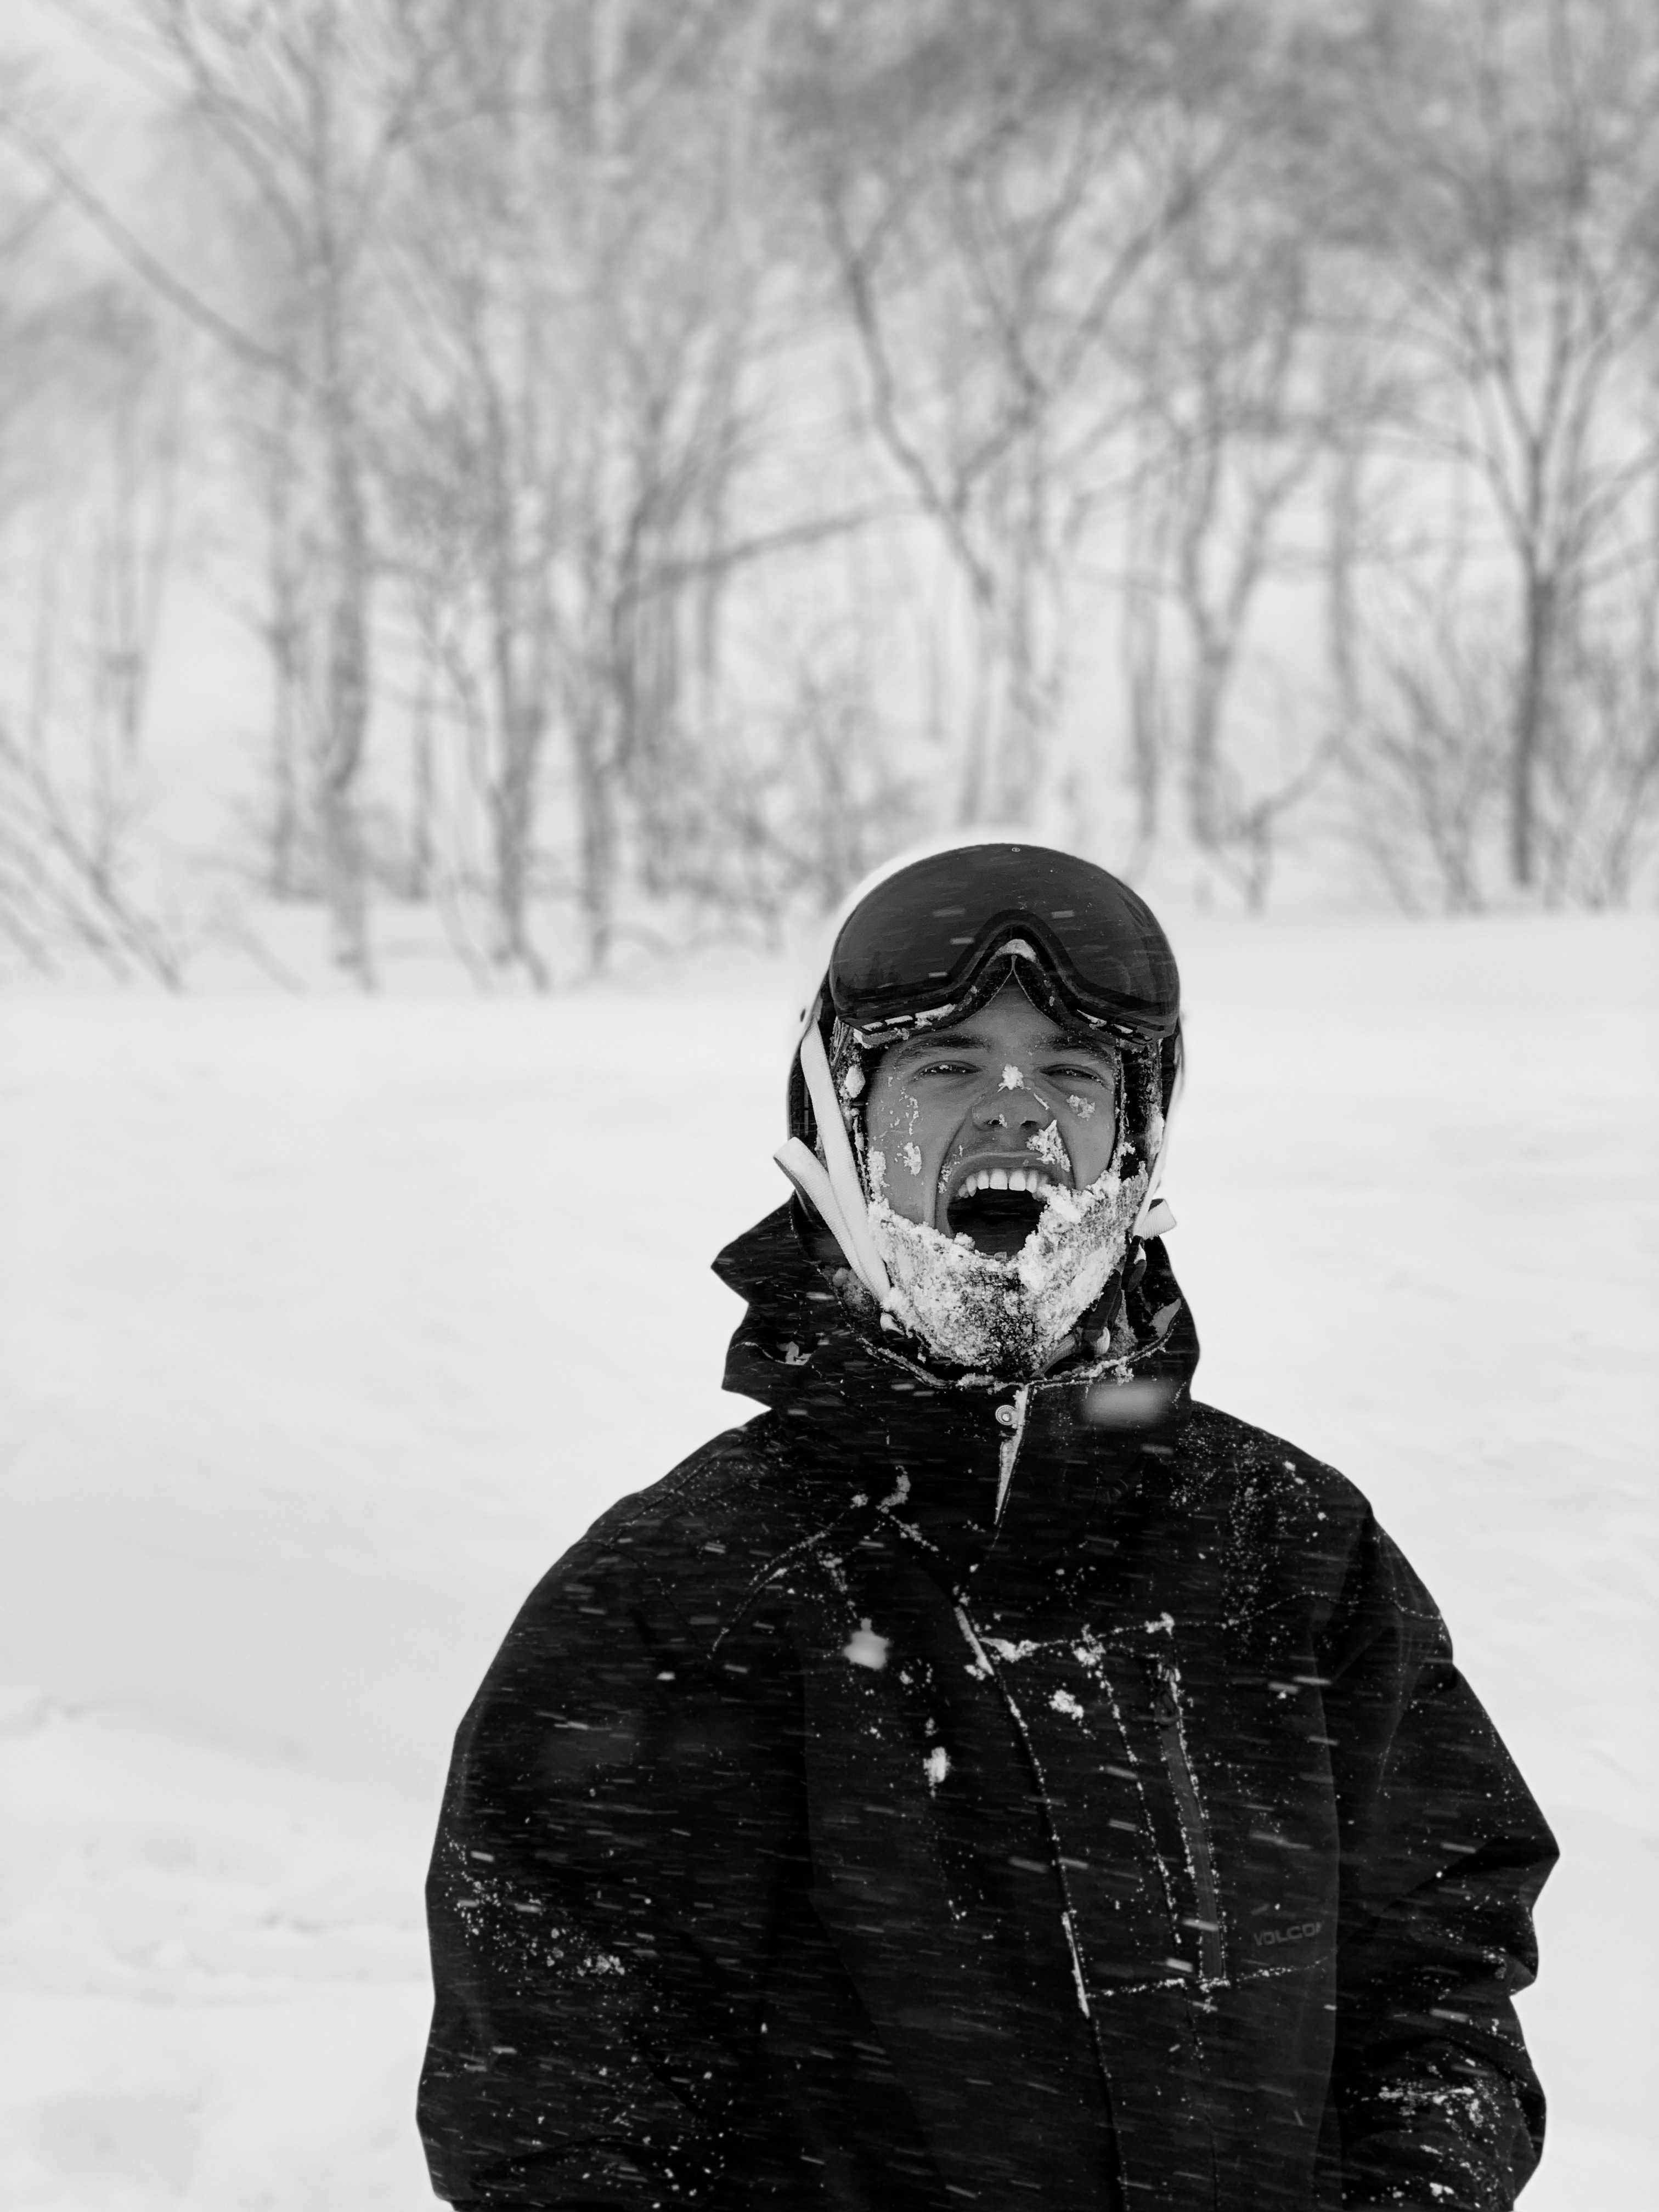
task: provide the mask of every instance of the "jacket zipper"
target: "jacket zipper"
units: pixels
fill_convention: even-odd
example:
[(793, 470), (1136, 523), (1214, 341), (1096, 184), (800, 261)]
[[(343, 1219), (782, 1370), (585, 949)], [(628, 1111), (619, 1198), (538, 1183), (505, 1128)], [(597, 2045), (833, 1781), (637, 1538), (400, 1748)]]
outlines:
[(1224, 1952), (1221, 1931), (1218, 1893), (1207, 1828), (1182, 1729), (1176, 1675), (1167, 1662), (1158, 1662), (1154, 1713), (1164, 1765), (1171, 1784), (1195, 1890), (1201, 1978), (1207, 1984), (1220, 1983), (1224, 1978)]

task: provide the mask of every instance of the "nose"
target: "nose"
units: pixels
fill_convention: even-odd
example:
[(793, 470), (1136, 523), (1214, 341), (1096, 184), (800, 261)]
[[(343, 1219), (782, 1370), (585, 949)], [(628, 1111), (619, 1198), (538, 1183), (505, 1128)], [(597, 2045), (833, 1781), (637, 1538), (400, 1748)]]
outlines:
[(999, 1079), (989, 1080), (973, 1106), (971, 1119), (977, 1128), (989, 1129), (1000, 1126), (1012, 1130), (1043, 1127), (1053, 1117), (1052, 1109), (1029, 1088), (1005, 1089)]

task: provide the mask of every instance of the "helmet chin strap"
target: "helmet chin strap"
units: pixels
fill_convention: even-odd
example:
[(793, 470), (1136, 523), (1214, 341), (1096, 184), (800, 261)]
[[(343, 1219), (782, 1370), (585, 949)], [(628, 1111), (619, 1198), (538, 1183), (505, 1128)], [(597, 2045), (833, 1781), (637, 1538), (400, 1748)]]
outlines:
[(1152, 1165), (1152, 1177), (1130, 1232), (1131, 1242), (1164, 1236), (1176, 1226), (1176, 1218), (1171, 1207), (1158, 1190), (1167, 1146), (1167, 1141), (1161, 1143)]
[(1150, 1194), (1143, 1204), (1131, 1233), (1132, 1240), (1140, 1241), (1165, 1235), (1176, 1226), (1176, 1217), (1169, 1203), (1159, 1195)]
[(870, 1233), (866, 1196), (842, 1118), (819, 1027), (822, 997), (817, 997), (810, 1008), (799, 1043), (799, 1058), (824, 1153), (823, 1162), (799, 1137), (792, 1137), (773, 1157), (802, 1197), (811, 1204), (835, 1237), (855, 1276), (884, 1309), (891, 1302), (891, 1281)]
[(1184, 1059), (1177, 1066), (1168, 1108), (1164, 1115), (1158, 1148), (1152, 1160), (1147, 1191), (1130, 1233), (1132, 1241), (1165, 1236), (1176, 1226), (1176, 1218), (1168, 1201), (1161, 1196), (1161, 1187), (1169, 1152), (1170, 1125), (1185, 1083)]

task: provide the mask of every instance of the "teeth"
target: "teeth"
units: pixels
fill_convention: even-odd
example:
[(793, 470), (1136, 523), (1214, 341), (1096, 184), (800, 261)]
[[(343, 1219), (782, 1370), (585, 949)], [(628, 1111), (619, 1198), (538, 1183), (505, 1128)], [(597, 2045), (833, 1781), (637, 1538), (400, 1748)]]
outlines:
[(964, 1178), (957, 1194), (957, 1200), (965, 1199), (987, 1189), (1021, 1192), (1042, 1198), (1058, 1188), (1052, 1179), (1036, 1168), (1017, 1167), (1011, 1170), (981, 1168)]

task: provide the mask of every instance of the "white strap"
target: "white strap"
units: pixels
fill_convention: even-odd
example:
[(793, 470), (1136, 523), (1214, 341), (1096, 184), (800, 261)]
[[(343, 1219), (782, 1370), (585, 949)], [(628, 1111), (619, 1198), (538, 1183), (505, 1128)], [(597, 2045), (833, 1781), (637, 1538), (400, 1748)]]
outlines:
[(801, 1197), (815, 1209), (825, 1223), (859, 1279), (878, 1298), (882, 1296), (858, 1261), (856, 1241), (843, 1217), (825, 1168), (799, 1137), (793, 1137), (774, 1154), (774, 1158)]
[(815, 1005), (799, 1043), (800, 1065), (819, 1130), (825, 1158), (821, 1163), (799, 1138), (793, 1138), (774, 1156), (781, 1169), (823, 1218), (857, 1277), (884, 1308), (891, 1297), (890, 1280), (870, 1233), (866, 1198), (836, 1096), (832, 1077), (817, 1023), (818, 1008)]

